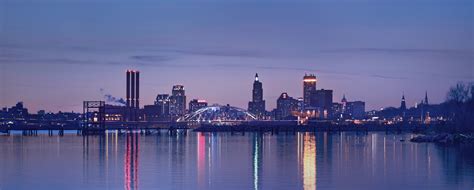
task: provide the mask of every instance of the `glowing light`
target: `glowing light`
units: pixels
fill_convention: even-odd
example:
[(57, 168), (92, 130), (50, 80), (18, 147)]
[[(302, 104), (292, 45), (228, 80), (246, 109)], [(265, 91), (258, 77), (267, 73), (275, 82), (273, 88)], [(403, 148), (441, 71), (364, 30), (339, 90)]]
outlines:
[(303, 189), (306, 190), (312, 190), (316, 189), (316, 157), (316, 148), (314, 136), (313, 136), (306, 134), (303, 137)]

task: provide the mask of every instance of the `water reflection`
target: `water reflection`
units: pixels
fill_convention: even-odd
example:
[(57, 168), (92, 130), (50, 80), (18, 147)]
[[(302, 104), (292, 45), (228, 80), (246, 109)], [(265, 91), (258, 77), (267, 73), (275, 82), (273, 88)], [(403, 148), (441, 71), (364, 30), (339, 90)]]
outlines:
[(38, 136), (34, 137), (13, 135), (5, 137), (0, 136), (0, 189), (47, 189), (51, 186), (61, 189), (87, 188), (102, 189), (257, 189), (388, 189), (395, 187), (408, 187), (406, 189), (472, 189), (474, 185), (474, 156), (473, 147), (438, 146), (433, 144), (418, 144), (399, 140), (411, 138), (411, 134), (359, 133), (344, 133), (304, 133), (275, 135), (255, 133), (233, 135), (226, 133), (193, 133), (172, 135), (148, 136), (137, 134), (125, 134), (109, 133), (103, 136)]
[(260, 188), (260, 175), (262, 167), (263, 145), (263, 135), (258, 133), (254, 133), (253, 136), (252, 156), (253, 179), (253, 186), (255, 190), (261, 189)]
[(197, 177), (198, 187), (204, 189), (206, 182), (206, 139), (203, 133), (199, 132), (196, 134), (197, 138)]
[(131, 133), (126, 135), (126, 142), (124, 160), (124, 172), (125, 190), (138, 189), (138, 184), (139, 180), (138, 179), (139, 147), (139, 135), (136, 133)]
[(302, 172), (303, 186), (303, 190), (312, 190), (317, 188), (316, 184), (317, 178), (317, 172), (316, 145), (315, 136), (311, 134), (307, 133), (299, 133), (297, 138), (298, 160), (300, 167), (304, 171)]

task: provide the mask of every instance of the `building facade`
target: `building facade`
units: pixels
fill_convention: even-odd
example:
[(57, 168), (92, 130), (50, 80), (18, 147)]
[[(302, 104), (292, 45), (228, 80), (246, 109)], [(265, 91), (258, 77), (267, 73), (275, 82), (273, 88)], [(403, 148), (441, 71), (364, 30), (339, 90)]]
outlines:
[(259, 81), (258, 73), (256, 73), (255, 78), (253, 85), (252, 96), (252, 101), (249, 102), (248, 107), (248, 111), (251, 113), (255, 114), (257, 117), (261, 118), (265, 116), (266, 114), (265, 104), (265, 100), (263, 100), (263, 87), (262, 82)]
[(194, 99), (189, 102), (189, 113), (192, 113), (202, 108), (208, 107), (208, 104), (206, 100)]
[(316, 84), (317, 80), (316, 76), (312, 74), (308, 75), (304, 74), (306, 75), (303, 78), (303, 105), (304, 109), (307, 109), (312, 107), (311, 102), (311, 96), (315, 94), (316, 90)]
[(347, 102), (347, 113), (349, 114), (350, 118), (355, 119), (364, 119), (365, 117), (365, 102), (361, 101), (356, 101), (352, 102)]
[(295, 99), (291, 97), (285, 92), (284, 94), (283, 92), (277, 100), (277, 107), (275, 111), (275, 119), (278, 120), (284, 120), (288, 118), (290, 116), (292, 116), (292, 112), (294, 112), (298, 110), (298, 100)]
[(186, 99), (184, 87), (183, 85), (174, 85), (172, 89), (172, 93), (170, 99), (170, 114), (173, 116), (182, 116), (186, 114)]

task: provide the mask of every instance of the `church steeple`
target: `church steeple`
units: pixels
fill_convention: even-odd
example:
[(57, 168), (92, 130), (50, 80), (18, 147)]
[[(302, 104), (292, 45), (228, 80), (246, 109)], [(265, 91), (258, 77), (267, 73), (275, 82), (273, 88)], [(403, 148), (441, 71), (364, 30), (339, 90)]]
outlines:
[(404, 95), (403, 93), (402, 97), (400, 109), (402, 110), (406, 110), (406, 104)]
[(425, 95), (424, 104), (427, 105), (429, 104), (428, 101), (427, 91), (425, 91)]

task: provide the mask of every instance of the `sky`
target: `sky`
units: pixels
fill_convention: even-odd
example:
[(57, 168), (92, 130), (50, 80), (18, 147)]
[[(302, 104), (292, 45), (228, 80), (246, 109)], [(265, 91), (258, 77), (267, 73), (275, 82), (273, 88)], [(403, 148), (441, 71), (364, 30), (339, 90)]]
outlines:
[(421, 101), (427, 91), (431, 103), (439, 103), (445, 100), (448, 89), (460, 81), (474, 81), (474, 1), (470, 0), (263, 0), (256, 1), (244, 0), (83, 0), (0, 0), (0, 107), (9, 107), (22, 100), (32, 113), (41, 109), (48, 111), (82, 111), (82, 100), (103, 100), (106, 93), (122, 99), (125, 95), (125, 70), (130, 69), (141, 70), (141, 104), (152, 104), (157, 94), (170, 93), (173, 85), (180, 84), (185, 86), (187, 99), (206, 99), (209, 103), (230, 104), (238, 107), (247, 108), (255, 73), (259, 73), (263, 86), (267, 109), (273, 109), (280, 94), (284, 92), (295, 98), (302, 96), (302, 79), (305, 73), (314, 74), (318, 77), (317, 89), (334, 89), (334, 101), (339, 102), (344, 93), (349, 101), (360, 100), (365, 101), (367, 110), (400, 105), (401, 97), (404, 93), (409, 107)]

